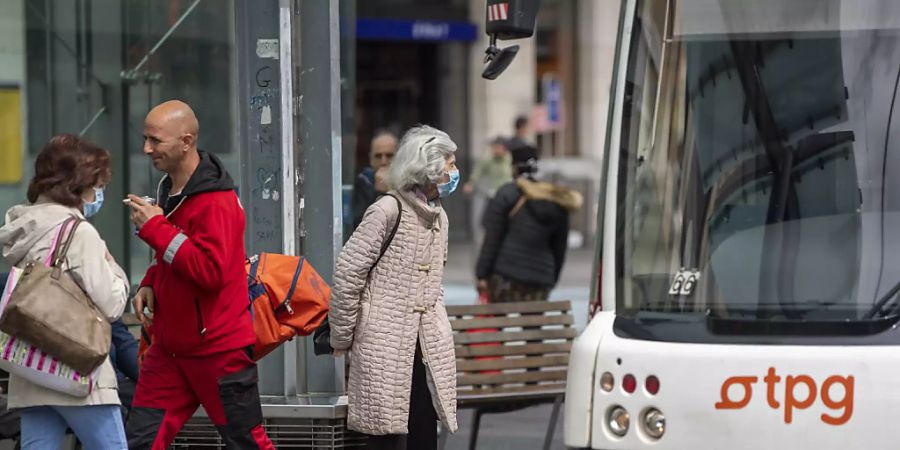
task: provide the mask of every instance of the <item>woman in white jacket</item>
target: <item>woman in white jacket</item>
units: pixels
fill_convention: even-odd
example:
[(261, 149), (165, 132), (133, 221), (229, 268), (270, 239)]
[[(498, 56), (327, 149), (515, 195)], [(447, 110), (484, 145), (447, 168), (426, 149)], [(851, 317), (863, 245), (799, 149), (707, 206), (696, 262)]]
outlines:
[[(38, 156), (35, 163), (35, 175), (28, 187), (28, 202), (8, 209), (4, 225), (0, 229), (0, 248), (6, 263), (20, 265), (27, 261), (43, 260), (47, 257), (58, 226), (71, 217), (82, 219), (96, 214), (103, 202), (103, 188), (111, 180), (110, 157), (108, 152), (87, 141), (73, 135), (63, 135), (52, 138)], [(10, 409), (19, 409), (21, 416), (21, 449), (59, 448), (66, 429), (71, 428), (86, 449), (127, 449), (119, 403), (116, 375), (108, 358), (100, 367), (95, 388), (88, 397), (75, 397), (38, 386), (14, 375), (10, 377), (8, 405)], [(129, 283), (124, 272), (108, 252), (106, 244), (93, 226), (84, 221), (77, 229), (63, 267), (86, 293), (108, 320), (114, 321), (121, 315), (127, 302)]]

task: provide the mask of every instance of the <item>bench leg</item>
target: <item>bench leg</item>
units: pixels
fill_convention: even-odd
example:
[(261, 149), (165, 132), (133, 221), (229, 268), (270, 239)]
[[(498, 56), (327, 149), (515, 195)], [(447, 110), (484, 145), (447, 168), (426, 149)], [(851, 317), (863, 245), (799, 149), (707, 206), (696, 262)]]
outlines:
[(551, 447), (556, 425), (563, 400), (563, 396), (559, 395), (555, 400), (547, 432), (544, 443), (543, 450), (550, 450)]
[(473, 420), (471, 433), (470, 437), (469, 450), (476, 450), (478, 434), (479, 434), (480, 423), (482, 414), (482, 410), (479, 408), (475, 408), (473, 414)]

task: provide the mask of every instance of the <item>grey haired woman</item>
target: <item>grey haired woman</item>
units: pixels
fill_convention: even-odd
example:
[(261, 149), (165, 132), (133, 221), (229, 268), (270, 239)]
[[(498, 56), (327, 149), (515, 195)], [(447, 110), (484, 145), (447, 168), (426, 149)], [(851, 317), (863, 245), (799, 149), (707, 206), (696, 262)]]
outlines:
[[(411, 128), (403, 137), (390, 169), (389, 180), (392, 190), (368, 208), (361, 223), (344, 247), (336, 267), (329, 317), (332, 347), (337, 355), (350, 351), (348, 428), (370, 435), (368, 449), (435, 449), (437, 444), (437, 420), (450, 432), (456, 431), (456, 375), (453, 337), (443, 300), (442, 277), (447, 255), (448, 221), (440, 201), (455, 190), (460, 178), (454, 154), (457, 146), (446, 133), (428, 126)], [(382, 255), (382, 247), (389, 239), (389, 244)]]

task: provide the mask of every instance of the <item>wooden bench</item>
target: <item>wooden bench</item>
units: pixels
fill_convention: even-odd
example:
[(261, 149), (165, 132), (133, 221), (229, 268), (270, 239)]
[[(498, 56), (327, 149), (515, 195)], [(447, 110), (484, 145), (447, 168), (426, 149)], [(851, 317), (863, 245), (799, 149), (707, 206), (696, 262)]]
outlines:
[[(447, 306), (456, 345), (458, 409), (471, 408), (474, 412), (469, 448), (475, 450), (482, 414), (513, 411), (539, 404), (553, 403), (553, 408), (544, 443), (543, 449), (550, 448), (565, 392), (567, 369), (572, 342), (576, 335), (570, 301), (545, 301), (541, 302), (505, 303), (483, 305)], [(441, 438), (441, 449), (446, 441), (445, 433)]]

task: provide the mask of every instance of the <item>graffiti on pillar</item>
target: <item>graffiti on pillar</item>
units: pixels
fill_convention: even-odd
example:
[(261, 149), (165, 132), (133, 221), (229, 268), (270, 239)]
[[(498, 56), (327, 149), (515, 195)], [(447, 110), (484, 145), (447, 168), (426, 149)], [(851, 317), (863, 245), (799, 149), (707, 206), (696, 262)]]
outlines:
[(245, 107), (248, 114), (248, 138), (245, 142), (248, 147), (248, 169), (246, 182), (252, 205), (251, 209), (250, 236), (254, 248), (269, 251), (277, 249), (282, 236), (280, 215), (283, 192), (281, 186), (280, 115), (280, 94), (278, 65), (269, 58), (277, 59), (278, 52), (277, 40), (258, 40), (257, 56), (246, 69), (249, 82), (247, 86)]
[(263, 88), (257, 94), (250, 96), (249, 103), (252, 111), (259, 113), (266, 107), (270, 106), (273, 95), (274, 94), (270, 88)]
[(259, 207), (253, 207), (254, 238), (258, 241), (269, 241), (278, 237), (273, 219), (261, 211)]
[(255, 198), (259, 198), (265, 200), (271, 200), (276, 202), (280, 200), (280, 193), (278, 189), (278, 173), (275, 168), (265, 167), (258, 167), (251, 194)]
[(271, 70), (271, 66), (262, 66), (256, 73), (255, 78), (257, 86), (261, 88), (268, 88), (272, 81), (268, 74)]

